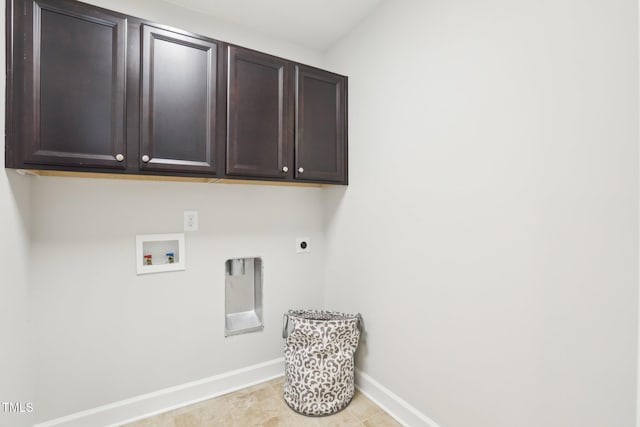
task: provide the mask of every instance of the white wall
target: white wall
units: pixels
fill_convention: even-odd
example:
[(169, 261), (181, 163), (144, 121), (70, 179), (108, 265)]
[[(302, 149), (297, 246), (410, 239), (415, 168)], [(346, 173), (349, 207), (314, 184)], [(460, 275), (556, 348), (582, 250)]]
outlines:
[[(34, 376), (32, 352), (32, 333), (30, 313), (28, 273), (29, 255), (29, 201), (30, 185), (29, 180), (19, 176), (13, 171), (3, 171), (0, 175), (0, 258), (0, 325), (2, 325), (2, 337), (0, 341), (0, 368), (2, 372), (0, 384), (0, 402), (35, 403), (34, 388)], [(33, 417), (31, 413), (7, 413), (3, 404), (0, 408), (0, 426), (23, 426), (32, 425)], [(3, 114), (0, 125), (4, 123)]]
[[(274, 359), (282, 356), (281, 324), (283, 312), (294, 307), (318, 307), (322, 305), (322, 275), (318, 273), (324, 266), (321, 189), (210, 184), (153, 182), (41, 177), (33, 180), (33, 213), (32, 278), (34, 310), (36, 314), (38, 419), (43, 420)], [(224, 338), (224, 263), (228, 258), (261, 255), (264, 267), (264, 331)], [(199, 209), (199, 231), (186, 234), (187, 271), (137, 276), (135, 266), (135, 234), (181, 232), (184, 209)], [(314, 250), (308, 254), (295, 254), (296, 236), (311, 236)]]
[[(559, 2), (394, 0), (386, 2), (323, 59), (318, 53), (158, 1), (92, 0), (95, 4), (350, 75), (350, 187), (327, 190), (295, 188), (52, 178), (23, 178), (10, 171), (0, 176), (1, 223), (0, 324), (12, 325), (0, 347), (0, 366), (10, 366), (0, 382), (0, 399), (34, 400), (39, 421), (281, 356), (280, 317), (287, 308), (315, 306), (362, 312), (369, 332), (359, 355), (359, 367), (444, 426), (632, 426), (634, 416), (637, 296), (637, 12), (635, 2), (563, 0)], [(265, 332), (223, 339), (223, 262), (231, 256), (262, 255), (265, 263)], [(184, 272), (136, 277), (133, 255), (135, 234), (180, 231), (183, 209), (200, 209), (201, 231), (187, 235), (188, 269)], [(290, 245), (298, 234), (313, 237), (314, 252), (297, 256)], [(28, 268), (31, 272), (35, 337), (29, 328)], [(31, 338), (37, 343), (34, 366), (29, 363)], [(30, 423), (22, 416), (9, 420), (11, 426)], [(39, 395), (33, 398), (34, 369)], [(326, 267), (326, 285), (320, 272)]]
[[(41, 421), (280, 357), (282, 353), (281, 316), (289, 308), (321, 307), (324, 263), (322, 189), (308, 188), (56, 178), (32, 178), (33, 237), (29, 263), (32, 270), (33, 305), (36, 315), (37, 421)], [(269, 38), (166, 3), (151, 0), (135, 1), (91, 1), (91, 3), (321, 67), (320, 53)], [(262, 256), (264, 265), (264, 331), (224, 339), (224, 261), (237, 256)], [(136, 277), (134, 256), (135, 234), (181, 232), (183, 209), (199, 209), (200, 231), (186, 235), (187, 271)], [(295, 237), (312, 237), (313, 247), (311, 254), (295, 254)]]
[(534, 2), (519, 0), (388, 0), (327, 54), (327, 66), (350, 76), (350, 187), (326, 191), (327, 233), (327, 307), (362, 312), (369, 332), (358, 359), (361, 369), (445, 427), (634, 426), (636, 368), (638, 260), (638, 47), (637, 2), (621, 0), (569, 0)]
[(226, 22), (209, 15), (183, 8), (174, 4), (158, 0), (85, 0), (85, 2), (140, 18), (210, 37), (223, 41), (236, 44), (310, 65), (322, 67), (322, 56), (320, 52), (285, 40), (265, 35), (250, 28)]
[[(32, 332), (30, 314), (28, 270), (29, 264), (29, 204), (30, 184), (28, 179), (17, 175), (13, 170), (0, 173), (0, 237), (0, 322), (2, 333), (0, 341), (0, 368), (2, 372), (0, 384), (0, 402), (35, 403), (34, 388), (34, 376), (32, 352)], [(6, 412), (3, 404), (0, 408), (0, 426), (25, 426), (33, 424), (32, 414), (26, 413), (18, 414)], [(4, 125), (4, 115), (1, 116), (0, 127)], [(4, 163), (4, 153), (0, 158)]]
[[(1, 330), (0, 347), (0, 402), (22, 403), (26, 411), (25, 403), (34, 404), (34, 384), (32, 350), (32, 331), (30, 323), (30, 314), (28, 270), (29, 264), (29, 227), (30, 183), (28, 178), (20, 176), (11, 170), (3, 170), (0, 174), (0, 326)], [(32, 425), (33, 413), (7, 413), (3, 404), (0, 408), (0, 426), (25, 426)], [(5, 79), (5, 43), (0, 43), (1, 80)], [(5, 33), (5, 6), (0, 4), (0, 35)], [(4, 129), (5, 117), (2, 104), (0, 115), (0, 129)], [(0, 99), (4, 99), (5, 86), (0, 84)], [(4, 165), (4, 150), (0, 151), (0, 164)]]

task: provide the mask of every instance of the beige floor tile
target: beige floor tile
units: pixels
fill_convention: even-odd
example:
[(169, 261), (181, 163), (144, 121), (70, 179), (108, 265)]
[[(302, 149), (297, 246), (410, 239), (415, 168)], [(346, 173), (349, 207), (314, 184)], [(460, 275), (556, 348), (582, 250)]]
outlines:
[(232, 393), (225, 396), (230, 410), (232, 413), (240, 411), (245, 411), (249, 409), (254, 408), (260, 404), (263, 401), (267, 399), (276, 397), (276, 392), (267, 384), (262, 384), (255, 386)]
[(236, 407), (235, 409), (231, 409), (230, 413), (234, 423), (239, 426), (259, 426), (267, 424), (273, 425), (285, 414), (282, 402), (281, 402), (275, 397), (270, 396), (268, 397), (263, 397), (254, 404), (250, 406), (242, 407)]
[(202, 426), (203, 421), (201, 413), (194, 413), (196, 412), (191, 413), (190, 412), (179, 414), (174, 416), (174, 421), (175, 427), (197, 427)]
[(315, 422), (314, 420), (296, 413), (290, 409), (289, 410), (290, 412), (283, 415), (282, 419), (284, 422), (284, 426), (289, 427), (298, 427), (315, 426)]
[(233, 419), (229, 413), (221, 415), (210, 417), (203, 419), (202, 427), (231, 427), (235, 425)]
[[(264, 421), (259, 424), (254, 425), (254, 427), (295, 427), (290, 422), (287, 416), (282, 414), (270, 418)], [(236, 427), (243, 427), (239, 423), (233, 426)], [(302, 426), (301, 424), (297, 424), (297, 426)]]
[(371, 401), (358, 391), (357, 390), (350, 404), (347, 406), (346, 410), (357, 418), (358, 420), (363, 421), (371, 418), (381, 412), (381, 409), (371, 402)]
[(231, 413), (225, 399), (225, 405), (219, 408), (217, 404), (206, 408), (204, 413), (202, 417), (202, 421), (204, 426), (227, 426), (232, 425), (232, 418)]
[(212, 424), (217, 420), (224, 420), (229, 413), (229, 406), (225, 397), (220, 397), (211, 399), (192, 405), (187, 406), (168, 413), (174, 417), (175, 427), (197, 427), (202, 426), (208, 423)]
[(318, 426), (337, 427), (341, 427), (362, 426), (362, 423), (354, 416), (346, 410), (343, 410), (335, 414), (329, 416), (316, 418), (316, 424), (314, 424)]
[(289, 427), (316, 427), (320, 426), (318, 419), (314, 417), (309, 417), (298, 414), (294, 412), (293, 413), (283, 416), (283, 419), (285, 423), (284, 426)]
[(363, 422), (365, 427), (401, 427), (401, 424), (394, 419), (386, 413), (381, 411), (375, 415), (368, 419)]
[(265, 383), (273, 387), (274, 386), (279, 386), (283, 385), (284, 381), (284, 376), (283, 376), (276, 378)]
[(287, 406), (283, 398), (283, 386), (284, 378), (280, 377), (270, 381), (242, 390), (181, 408), (156, 416), (129, 424), (122, 427), (323, 427), (396, 427), (400, 425), (358, 391), (347, 408), (333, 415), (324, 417), (309, 417), (298, 414)]
[(283, 397), (284, 395), (284, 388), (282, 384), (278, 385), (272, 386), (272, 390), (273, 389), (275, 394), (273, 395), (284, 398)]

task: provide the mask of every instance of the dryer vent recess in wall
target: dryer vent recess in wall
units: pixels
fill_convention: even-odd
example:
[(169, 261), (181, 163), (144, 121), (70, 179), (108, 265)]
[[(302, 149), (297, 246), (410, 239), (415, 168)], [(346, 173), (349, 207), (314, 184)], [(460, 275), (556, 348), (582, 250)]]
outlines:
[(225, 337), (244, 333), (263, 330), (262, 284), (263, 280), (263, 264), (261, 258), (255, 257), (251, 258), (237, 258), (227, 260), (225, 264)]

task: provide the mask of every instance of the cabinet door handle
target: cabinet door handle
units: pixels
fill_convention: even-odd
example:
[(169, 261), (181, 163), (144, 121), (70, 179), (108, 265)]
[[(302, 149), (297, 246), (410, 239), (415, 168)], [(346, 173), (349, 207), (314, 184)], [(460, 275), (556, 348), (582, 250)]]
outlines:
[(115, 158), (118, 162), (122, 162), (124, 159), (124, 155), (119, 153), (119, 154), (116, 155)]
[(287, 166), (284, 166), (282, 169), (282, 171), (286, 173), (289, 170)]
[(146, 163), (149, 162), (150, 158), (148, 155), (143, 155), (142, 157), (142, 161)]
[(298, 171), (299, 173), (303, 173), (304, 172), (304, 168), (300, 167), (299, 166)]

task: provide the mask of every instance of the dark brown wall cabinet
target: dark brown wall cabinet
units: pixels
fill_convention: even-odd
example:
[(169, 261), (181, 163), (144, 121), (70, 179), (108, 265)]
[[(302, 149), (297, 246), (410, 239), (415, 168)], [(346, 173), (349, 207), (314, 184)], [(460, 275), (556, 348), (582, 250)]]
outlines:
[(292, 146), (291, 140), (293, 123), (292, 108), (293, 102), (292, 93), (292, 65), (287, 61), (257, 52), (236, 47), (228, 47), (228, 59), (227, 168), (227, 175), (279, 178), (283, 179), (291, 176), (289, 170), (292, 164), (290, 153)]
[(15, 2), (14, 41), (14, 58), (8, 58), (8, 110), (12, 112), (13, 122), (7, 121), (10, 166), (64, 165), (68, 166), (125, 169), (125, 83), (126, 17), (79, 3), (64, 3), (52, 0)]
[(313, 68), (295, 64), (289, 61), (243, 48), (228, 46), (228, 98), (227, 174), (249, 177), (265, 177), (301, 181), (346, 183), (346, 77)]
[(7, 0), (7, 100), (6, 167), (15, 168), (128, 174), (331, 183), (347, 184), (347, 77), (294, 63), (290, 61), (71, 0)]
[(219, 44), (149, 26), (143, 25), (141, 100), (142, 106), (141, 169), (183, 172), (207, 172), (215, 175), (215, 152), (216, 132), (218, 124), (216, 120), (217, 102), (217, 72), (216, 68)]
[(295, 178), (314, 181), (346, 182), (347, 172), (346, 127), (346, 89), (347, 82), (345, 77), (299, 65), (296, 68), (296, 107)]

